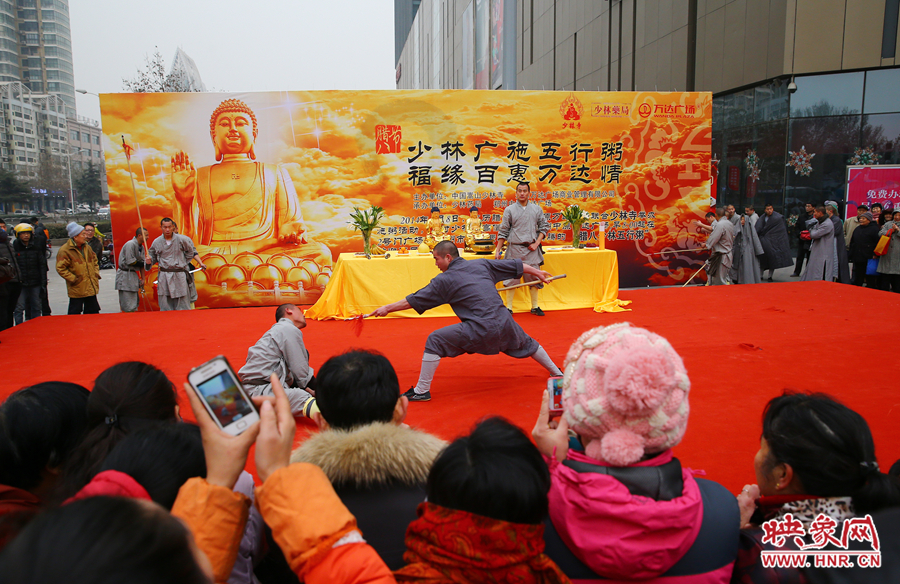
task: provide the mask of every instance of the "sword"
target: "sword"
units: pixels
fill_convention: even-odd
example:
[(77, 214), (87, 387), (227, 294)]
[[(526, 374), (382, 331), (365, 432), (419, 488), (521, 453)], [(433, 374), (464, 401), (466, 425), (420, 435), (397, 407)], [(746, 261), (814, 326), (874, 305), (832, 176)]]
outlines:
[[(190, 270), (186, 273), (191, 274), (200, 271), (204, 270), (206, 268), (201, 268), (196, 268), (192, 270)], [(154, 280), (153, 284), (157, 284), (158, 283), (158, 279), (156, 280)]]
[(693, 249), (678, 249), (668, 250), (647, 254), (648, 256), (665, 254), (676, 253), (681, 253), (703, 251), (707, 251), (707, 248), (695, 248)]
[[(498, 291), (505, 291), (510, 290), (521, 287), (529, 286), (533, 286), (542, 283), (539, 279), (538, 281), (533, 281), (521, 283), (505, 287), (498, 288)], [(559, 279), (567, 277), (567, 274), (562, 274), (560, 275), (549, 277), (547, 282)]]

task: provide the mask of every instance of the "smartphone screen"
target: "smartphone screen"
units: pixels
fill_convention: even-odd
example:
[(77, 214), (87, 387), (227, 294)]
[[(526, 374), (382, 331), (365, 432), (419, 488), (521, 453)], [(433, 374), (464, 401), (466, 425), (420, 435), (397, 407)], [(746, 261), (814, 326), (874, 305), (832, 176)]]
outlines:
[(251, 403), (247, 401), (229, 370), (223, 370), (213, 377), (199, 383), (196, 387), (201, 397), (207, 404), (220, 425), (224, 428), (251, 414), (255, 413)]
[(563, 381), (563, 377), (552, 377), (548, 379), (548, 391), (550, 400), (549, 407), (549, 411), (552, 413), (561, 414), (563, 410), (562, 397)]

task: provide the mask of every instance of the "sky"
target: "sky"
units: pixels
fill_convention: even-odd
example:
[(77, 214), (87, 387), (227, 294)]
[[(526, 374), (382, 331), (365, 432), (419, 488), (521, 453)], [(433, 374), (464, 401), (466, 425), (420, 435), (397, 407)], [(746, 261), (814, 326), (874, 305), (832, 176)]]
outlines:
[[(159, 0), (149, 3), (114, 0), (69, 0), (75, 83), (76, 88), (96, 94), (122, 92), (123, 79), (134, 77), (157, 47), (169, 67), (178, 46), (195, 61), (207, 90), (236, 92), (283, 90), (370, 89), (394, 89), (393, 1), (389, 0), (256, 0), (251, 2), (228, 0)], [(99, 99), (95, 96), (78, 94), (77, 99), (78, 114), (100, 121)]]

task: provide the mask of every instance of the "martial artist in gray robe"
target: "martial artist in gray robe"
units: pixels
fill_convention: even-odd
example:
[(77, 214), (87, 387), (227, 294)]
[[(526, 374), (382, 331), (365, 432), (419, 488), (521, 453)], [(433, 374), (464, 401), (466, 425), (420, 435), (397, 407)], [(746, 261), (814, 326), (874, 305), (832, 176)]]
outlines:
[(764, 252), (760, 259), (760, 268), (762, 272), (769, 270), (773, 272), (777, 269), (792, 266), (794, 262), (791, 253), (787, 227), (782, 215), (773, 211), (771, 216), (765, 213), (757, 220), (756, 230)]
[[(550, 225), (543, 212), (537, 204), (529, 201), (523, 206), (519, 201), (506, 207), (498, 231), (498, 245), (495, 255), (499, 254), (499, 250), (503, 241), (507, 241), (508, 245), (504, 259), (520, 259), (523, 263), (539, 268), (544, 262), (540, 243), (549, 232)], [(532, 302), (532, 310), (537, 309), (537, 290), (543, 287), (542, 282), (530, 287)], [(512, 303), (515, 291), (507, 291), (507, 303), (509, 310), (512, 310)], [(526, 273), (524, 278), (527, 283), (539, 279)], [(519, 280), (507, 280), (503, 285), (508, 286), (515, 284)], [(534, 250), (529, 249), (529, 246), (537, 242), (538, 244)]]
[(115, 288), (118, 292), (120, 308), (122, 312), (136, 312), (139, 304), (139, 292), (142, 288), (145, 253), (142, 237), (140, 241), (137, 236), (124, 244), (119, 255), (115, 283)]
[(188, 280), (189, 261), (198, 255), (191, 239), (183, 235), (173, 233), (171, 240), (166, 240), (164, 235), (158, 236), (150, 246), (149, 253), (151, 260), (148, 265), (158, 263), (160, 268), (158, 276), (158, 298), (161, 311), (174, 310), (190, 310), (190, 302)]
[(308, 353), (305, 347), (302, 332), (291, 318), (284, 317), (272, 326), (248, 351), (246, 363), (238, 373), (251, 396), (272, 395), (269, 376), (274, 373), (278, 376), (284, 388), (294, 414), (303, 413), (303, 407), (312, 397), (310, 393), (305, 391), (314, 375), (314, 370), (310, 367)]
[(816, 219), (809, 230), (811, 239), (810, 257), (806, 269), (800, 279), (802, 281), (815, 281), (824, 280), (831, 281), (834, 267), (834, 224), (825, 216)]
[(737, 242), (734, 247), (731, 275), (733, 284), (749, 284), (761, 282), (761, 272), (758, 258), (764, 251), (755, 228), (755, 223), (758, 217), (755, 213), (751, 216), (743, 216), (744, 221), (735, 237)]
[(834, 249), (833, 278), (838, 282), (847, 284), (851, 284), (849, 265), (849, 260), (846, 243), (844, 238), (843, 223), (836, 214), (829, 217), (834, 227)]
[(732, 263), (732, 258), (734, 234), (732, 223), (724, 218), (713, 223), (713, 229), (706, 243), (706, 247), (711, 250), (710, 266), (708, 271), (709, 285), (724, 285), (729, 283), (728, 277)]
[(525, 270), (522, 260), (466, 260), (459, 257), (457, 248), (451, 242), (440, 242), (433, 251), (436, 263), (441, 272), (427, 286), (397, 302), (381, 307), (370, 315), (383, 316), (395, 311), (411, 308), (420, 314), (432, 308), (448, 303), (462, 322), (433, 331), (427, 338), (419, 379), (416, 385), (404, 394), (411, 399), (414, 394), (430, 396), (430, 385), (441, 358), (458, 356), (467, 353), (493, 355), (501, 352), (516, 358), (532, 357), (554, 376), (563, 375), (538, 342), (526, 334), (505, 308), (495, 286), (499, 281), (521, 278)]

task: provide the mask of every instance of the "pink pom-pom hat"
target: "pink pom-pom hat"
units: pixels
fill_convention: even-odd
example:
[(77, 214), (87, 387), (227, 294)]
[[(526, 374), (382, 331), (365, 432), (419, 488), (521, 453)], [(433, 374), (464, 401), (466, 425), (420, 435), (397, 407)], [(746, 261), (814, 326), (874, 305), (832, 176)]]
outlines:
[(684, 436), (689, 412), (688, 396), (690, 383), (683, 361), (665, 338), (626, 322), (605, 327), (597, 327), (582, 334), (571, 346), (566, 357), (563, 387), (563, 408), (567, 423), (586, 443), (586, 455), (614, 466), (627, 466), (639, 461), (643, 456), (664, 451), (678, 444)]

